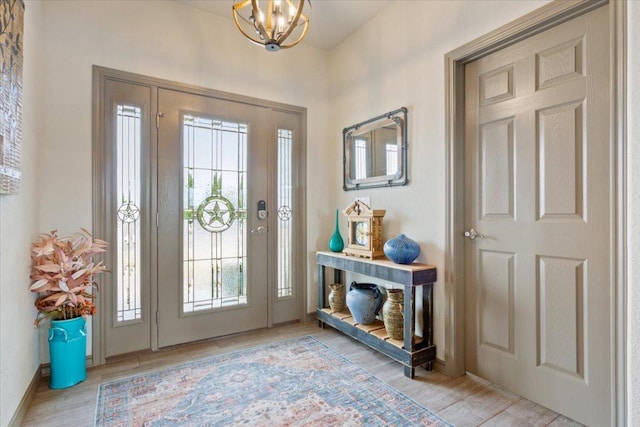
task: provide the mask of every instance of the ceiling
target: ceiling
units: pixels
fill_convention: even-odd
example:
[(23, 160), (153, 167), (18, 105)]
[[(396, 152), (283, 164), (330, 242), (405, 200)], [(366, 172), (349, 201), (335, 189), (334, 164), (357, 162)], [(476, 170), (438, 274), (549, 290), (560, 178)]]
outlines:
[[(304, 11), (310, 19), (309, 30), (307, 35), (302, 43), (328, 50), (334, 47), (365, 24), (374, 16), (390, 4), (393, 0), (312, 0), (309, 8), (309, 2), (305, 2)], [(232, 10), (233, 0), (176, 0), (176, 1), (228, 19), (232, 22)]]

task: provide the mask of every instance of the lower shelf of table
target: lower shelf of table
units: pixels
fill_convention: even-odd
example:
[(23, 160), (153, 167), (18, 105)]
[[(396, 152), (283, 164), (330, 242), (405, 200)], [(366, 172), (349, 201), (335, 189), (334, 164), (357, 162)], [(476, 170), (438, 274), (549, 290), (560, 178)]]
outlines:
[(327, 324), (378, 351), (399, 362), (405, 366), (405, 375), (413, 379), (415, 367), (424, 365), (435, 360), (436, 353), (436, 349), (434, 345), (429, 345), (417, 336), (413, 351), (409, 350), (410, 343), (405, 344), (402, 340), (396, 340), (389, 338), (382, 322), (378, 320), (372, 324), (363, 325), (355, 323), (354, 319), (348, 311), (342, 312), (332, 312), (327, 308), (317, 310), (317, 318), (323, 324)]

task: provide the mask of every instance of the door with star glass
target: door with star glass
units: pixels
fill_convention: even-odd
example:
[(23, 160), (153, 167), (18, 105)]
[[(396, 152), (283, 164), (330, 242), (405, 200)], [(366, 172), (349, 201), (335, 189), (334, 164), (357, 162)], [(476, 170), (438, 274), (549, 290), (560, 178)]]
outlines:
[(158, 310), (157, 314), (158, 346), (162, 347), (265, 327), (269, 325), (269, 263), (268, 252), (269, 218), (266, 214), (271, 207), (269, 183), (269, 124), (270, 112), (269, 108), (165, 89), (158, 89), (158, 201), (157, 224), (158, 270)]
[(92, 329), (94, 359), (100, 362), (129, 353), (156, 349), (176, 344), (251, 330), (302, 319), (304, 315), (305, 239), (305, 131), (306, 113), (304, 108), (198, 88), (94, 66), (94, 81), (96, 89), (94, 131), (99, 136), (94, 145), (94, 234), (111, 242), (103, 260), (113, 273), (101, 278), (100, 308)]

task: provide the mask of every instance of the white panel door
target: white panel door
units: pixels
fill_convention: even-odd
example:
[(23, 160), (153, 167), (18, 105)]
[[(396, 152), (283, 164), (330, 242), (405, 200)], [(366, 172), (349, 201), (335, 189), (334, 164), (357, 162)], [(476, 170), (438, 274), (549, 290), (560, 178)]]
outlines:
[(611, 256), (611, 157), (609, 104), (610, 100), (608, 8), (603, 7), (466, 65), (465, 181), (467, 190), (465, 225), (476, 230), (479, 236), (465, 241), (466, 340), (466, 370), (579, 421), (594, 426), (610, 425), (611, 411)]

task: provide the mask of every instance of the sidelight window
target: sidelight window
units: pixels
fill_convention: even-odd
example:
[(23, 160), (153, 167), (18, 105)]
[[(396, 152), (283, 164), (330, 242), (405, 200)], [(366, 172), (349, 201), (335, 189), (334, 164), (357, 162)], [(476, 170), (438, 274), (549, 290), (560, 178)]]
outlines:
[(293, 272), (293, 256), (292, 252), (293, 244), (293, 213), (292, 206), (294, 206), (293, 200), (292, 171), (292, 154), (293, 130), (278, 129), (277, 137), (278, 163), (277, 167), (278, 175), (277, 191), (278, 221), (277, 240), (278, 250), (278, 265), (277, 294), (278, 298), (294, 297)]
[(117, 285), (116, 295), (117, 303), (117, 322), (123, 322), (141, 319), (141, 235), (140, 215), (141, 197), (141, 146), (142, 130), (141, 126), (142, 114), (140, 107), (126, 105), (117, 105), (116, 131), (117, 133), (116, 149), (117, 161), (116, 184), (118, 201), (117, 206), (117, 265), (116, 269)]

